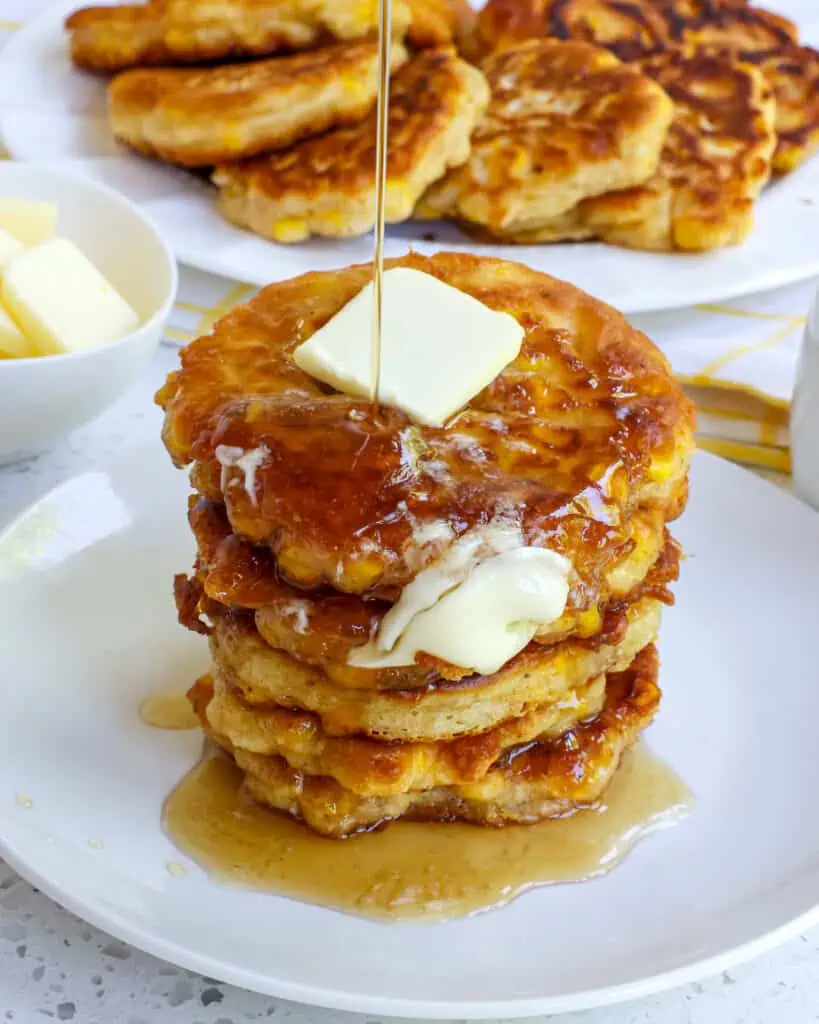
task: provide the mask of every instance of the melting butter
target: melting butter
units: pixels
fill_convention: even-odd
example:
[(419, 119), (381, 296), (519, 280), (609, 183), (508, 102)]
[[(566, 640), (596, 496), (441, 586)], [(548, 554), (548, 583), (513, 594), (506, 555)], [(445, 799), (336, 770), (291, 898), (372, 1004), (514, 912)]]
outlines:
[(404, 589), (398, 601), (383, 619), (378, 632), (370, 642), (349, 652), (348, 663), (356, 667), (377, 668), (411, 665), (420, 651), (460, 667), (491, 675), (526, 646), (539, 631), (562, 615), (568, 599), (571, 562), (553, 550), (525, 546), (519, 524), (500, 522), (467, 533), (438, 561), (420, 572)]
[(247, 451), (239, 447), (224, 445), (218, 445), (214, 453), (221, 467), (221, 478), (220, 487), (224, 495), (228, 482), (227, 471), (231, 468), (237, 468), (243, 473), (245, 490), (254, 505), (257, 505), (256, 490), (256, 477), (258, 470), (269, 454), (267, 447), (263, 445)]

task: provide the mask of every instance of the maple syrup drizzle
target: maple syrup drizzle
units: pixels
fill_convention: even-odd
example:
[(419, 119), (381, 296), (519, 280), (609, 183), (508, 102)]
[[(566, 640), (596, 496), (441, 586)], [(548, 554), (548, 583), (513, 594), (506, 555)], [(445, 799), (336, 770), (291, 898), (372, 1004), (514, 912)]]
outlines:
[(186, 730), (200, 727), (200, 723), (184, 690), (163, 690), (150, 695), (143, 700), (139, 707), (139, 716), (143, 723), (154, 728), (170, 730)]
[(639, 743), (625, 758), (599, 806), (562, 819), (496, 829), (463, 824), (397, 822), (380, 831), (343, 840), (323, 839), (295, 820), (254, 803), (242, 790), (242, 772), (226, 757), (206, 751), (202, 761), (187, 774), (168, 797), (163, 808), (163, 826), (170, 839), (217, 881), (285, 896), (375, 919), (422, 918), (430, 920), (451, 919), (507, 903), (532, 887), (586, 879), (609, 872), (641, 837), (682, 820), (691, 806), (691, 794), (676, 773)]
[(386, 178), (387, 174), (390, 76), (391, 0), (379, 0), (378, 32), (379, 36), (378, 71), (376, 161), (375, 186), (375, 208), (371, 361), (371, 392), (374, 415), (378, 411), (380, 378), (383, 311), (383, 274)]

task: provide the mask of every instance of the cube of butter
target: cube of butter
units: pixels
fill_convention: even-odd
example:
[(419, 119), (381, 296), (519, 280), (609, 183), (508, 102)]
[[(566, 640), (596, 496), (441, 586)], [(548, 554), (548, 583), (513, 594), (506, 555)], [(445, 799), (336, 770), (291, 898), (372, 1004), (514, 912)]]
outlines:
[(0, 228), (8, 232), (25, 245), (30, 246), (39, 244), (50, 239), (54, 234), (58, 213), (58, 209), (55, 203), (11, 198), (0, 198)]
[(2, 271), (11, 259), (22, 251), (24, 247), (21, 242), (8, 232), (0, 228), (0, 271)]
[(78, 248), (67, 240), (58, 238), (25, 250), (10, 261), (4, 272), (2, 282), (2, 302), (41, 355), (81, 351), (119, 338), (134, 330), (140, 324), (137, 314)]
[(0, 308), (0, 358), (6, 358), (10, 357), (17, 358), (35, 355), (34, 347), (4, 310)]
[[(441, 426), (495, 378), (519, 354), (525, 330), (512, 315), (491, 309), (472, 296), (426, 273), (408, 268), (393, 268), (383, 275), (381, 364), (379, 398), (386, 405), (396, 406), (422, 425)], [(360, 398), (371, 395), (371, 372), (373, 284), (369, 283), (329, 321), (294, 351), (293, 358), (301, 369), (338, 390)]]

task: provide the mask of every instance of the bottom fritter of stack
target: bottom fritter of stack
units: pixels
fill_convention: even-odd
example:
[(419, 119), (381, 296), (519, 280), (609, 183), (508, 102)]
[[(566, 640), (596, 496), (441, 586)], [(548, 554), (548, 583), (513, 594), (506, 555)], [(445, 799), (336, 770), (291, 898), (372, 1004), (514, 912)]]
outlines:
[(535, 822), (595, 804), (613, 778), (622, 755), (651, 722), (659, 706), (658, 656), (651, 642), (636, 653), (621, 647), (628, 667), (608, 671), (577, 683), (558, 700), (530, 707), (526, 713), (478, 734), (427, 742), (385, 741), (359, 734), (334, 736), (326, 731), (319, 715), (270, 703), (251, 703), (230, 673), (217, 665), (191, 689), (190, 696), (207, 736), (230, 755), (244, 773), (247, 792), (260, 803), (303, 820), (314, 831), (337, 839), (399, 819), (446, 821), (461, 820), (489, 826)]

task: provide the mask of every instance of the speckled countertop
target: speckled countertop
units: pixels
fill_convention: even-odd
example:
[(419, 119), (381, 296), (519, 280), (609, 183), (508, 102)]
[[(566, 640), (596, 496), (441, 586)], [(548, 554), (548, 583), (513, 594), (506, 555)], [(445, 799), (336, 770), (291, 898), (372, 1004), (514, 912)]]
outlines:
[[(297, 1024), (349, 1024), (370, 1018), (294, 1006), (236, 989), (171, 966), (131, 948), (85, 924), (30, 887), (0, 862), (0, 1010), (5, 1020), (25, 1024), (51, 1018), (83, 1024), (238, 1024), (272, 1018)], [(655, 998), (613, 1008), (566, 1016), (567, 1024), (775, 1024), (804, 1024), (819, 1020), (819, 933), (817, 929), (762, 960), (700, 984), (695, 984)], [(0, 524), (5, 522), (38, 495), (97, 460), (114, 455), (126, 446), (159, 433), (159, 415), (150, 402), (154, 390), (177, 359), (174, 349), (162, 348), (140, 383), (97, 422), (76, 433), (58, 449), (30, 463), (0, 470)]]

